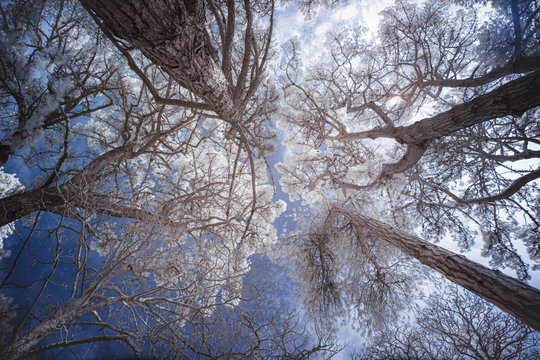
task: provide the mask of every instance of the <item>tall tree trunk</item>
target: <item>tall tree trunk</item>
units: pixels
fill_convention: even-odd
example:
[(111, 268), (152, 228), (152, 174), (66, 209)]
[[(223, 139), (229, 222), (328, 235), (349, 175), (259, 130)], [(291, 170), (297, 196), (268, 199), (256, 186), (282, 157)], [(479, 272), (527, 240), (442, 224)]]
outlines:
[(331, 211), (335, 211), (346, 218), (351, 219), (372, 235), (398, 248), (403, 252), (442, 274), (451, 281), (478, 295), (529, 326), (540, 331), (540, 291), (526, 284), (495, 270), (490, 269), (474, 262), (462, 256), (425, 241), (415, 236), (407, 234), (391, 226), (341, 206), (334, 206)]
[(126, 41), (139, 50), (156, 65), (165, 71), (183, 87), (189, 90), (209, 104), (213, 105), (219, 116), (228, 121), (235, 122), (239, 120), (239, 112), (233, 101), (232, 84), (228, 83), (219, 63), (216, 51), (212, 46), (205, 27), (205, 18), (204, 3), (200, 1), (186, 0), (182, 1), (162, 0), (143, 1), (139, 0), (128, 1), (122, 0), (82, 0), (83, 5), (96, 20), (101, 28), (110, 35)]

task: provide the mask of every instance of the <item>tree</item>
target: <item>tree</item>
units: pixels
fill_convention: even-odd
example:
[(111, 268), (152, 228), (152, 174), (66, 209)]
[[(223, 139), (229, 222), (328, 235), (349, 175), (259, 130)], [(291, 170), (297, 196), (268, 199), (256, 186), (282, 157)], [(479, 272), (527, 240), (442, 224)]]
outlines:
[[(113, 41), (125, 57), (132, 70), (141, 78), (148, 91), (160, 105), (152, 109), (158, 121), (146, 121), (145, 134), (140, 134), (142, 122), (131, 129), (121, 129), (123, 141), (93, 161), (83, 172), (85, 180), (75, 177), (65, 184), (61, 190), (68, 192), (70, 186), (78, 187), (77, 183), (86, 182), (97, 175), (96, 170), (122, 159), (130, 159), (141, 156), (144, 152), (148, 152), (153, 144), (165, 142), (163, 137), (186, 127), (187, 123), (196, 124), (199, 118), (217, 117), (234, 125), (227, 134), (227, 138), (231, 144), (237, 143), (239, 159), (244, 150), (251, 168), (253, 200), (252, 214), (256, 207), (256, 166), (254, 157), (269, 150), (269, 144), (264, 142), (274, 136), (271, 130), (265, 127), (266, 115), (272, 108), (272, 103), (275, 99), (271, 88), (259, 89), (259, 85), (263, 84), (264, 71), (269, 52), (272, 24), (272, 4), (251, 9), (249, 2), (246, 3), (245, 19), (246, 23), (245, 50), (237, 44), (233, 45), (233, 39), (237, 34), (234, 3), (229, 2), (229, 19), (224, 18), (224, 13), (211, 3), (216, 25), (221, 32), (213, 33), (213, 37), (206, 39), (205, 51), (195, 51), (200, 44), (191, 44), (195, 47), (179, 47), (183, 51), (200, 54), (203, 68), (216, 73), (199, 78), (199, 72), (191, 68), (193, 78), (181, 78), (172, 76), (169, 85), (163, 85), (166, 93), (165, 98), (161, 97), (156, 87), (162, 75), (154, 71), (155, 77), (151, 78), (140, 69), (149, 65), (138, 64), (121, 43), (107, 31)], [(57, 207), (64, 201), (56, 189), (44, 189), (54, 181), (54, 173), (41, 188), (3, 200), (4, 213), (0, 215), (5, 225), (23, 216), (40, 210), (39, 202), (51, 208)], [(165, 127), (161, 127), (161, 120), (167, 104), (184, 107), (186, 112), (186, 120)], [(266, 32), (256, 31), (252, 11), (257, 11), (261, 16), (270, 13), (270, 23)], [(169, 98), (170, 93), (182, 94), (188, 97), (200, 96), (212, 105), (199, 104), (195, 101)], [(214, 46), (223, 50), (222, 70), (212, 65), (216, 58)], [(201, 33), (196, 36), (210, 36), (204, 28), (205, 22), (201, 19), (193, 19), (195, 28)], [(175, 61), (185, 61), (183, 67), (192, 67), (192, 59), (187, 59), (179, 54), (174, 56)], [(222, 91), (214, 87), (223, 85), (220, 79), (229, 78), (227, 88)], [(130, 115), (138, 108), (126, 103), (125, 114)], [(137, 218), (148, 214), (139, 214), (131, 208), (122, 209)], [(176, 90), (173, 81), (188, 89), (188, 94)], [(175, 14), (170, 20), (182, 23), (181, 16), (176, 18), (176, 12), (170, 10), (168, 14)], [(157, 64), (162, 64), (144, 50), (140, 51)], [(155, 29), (158, 37), (167, 38), (159, 29)], [(198, 110), (208, 110), (217, 114), (197, 113)], [(180, 76), (188, 76), (186, 71), (179, 71)], [(232, 78), (233, 74), (238, 76), (234, 85)], [(161, 66), (167, 72), (172, 72), (169, 68)], [(154, 8), (164, 10), (156, 3)], [(223, 28), (224, 23), (228, 24), (227, 28)], [(150, 35), (151, 28), (145, 34)], [(218, 96), (225, 96), (221, 101)], [(98, 8), (105, 10), (105, 6)], [(174, 27), (167, 27), (170, 31)], [(232, 99), (234, 93), (234, 105)]]
[(439, 358), (452, 359), (535, 359), (539, 356), (537, 346), (539, 340), (538, 333), (475, 296), (454, 286), (443, 291), (437, 291), (430, 296), (425, 307), (418, 311), (415, 326), (406, 328), (393, 327), (391, 331), (386, 330), (377, 334), (358, 358), (372, 359), (393, 358), (402, 358), (417, 359), (426, 358), (435, 359)]
[[(268, 357), (270, 353), (301, 357), (330, 348), (330, 338), (322, 337), (312, 342), (308, 329), (299, 325), (297, 313), (278, 307), (272, 310), (284, 316), (261, 313), (270, 307), (262, 297), (267, 287), (258, 275), (250, 286), (250, 256), (266, 251), (278, 239), (272, 222), (284, 208), (283, 202), (272, 203), (272, 185), (266, 171), (265, 154), (272, 149), (268, 115), (274, 108), (275, 96), (271, 84), (265, 80), (265, 68), (270, 52), (273, 4), (245, 4), (237, 9), (235, 3), (206, 3), (211, 22), (189, 5), (186, 13), (160, 7), (160, 3), (134, 3), (133, 9), (160, 12), (160, 23), (149, 22), (143, 32), (157, 47), (172, 40), (161, 26), (180, 22), (182, 27), (164, 29), (192, 29), (194, 38), (182, 38), (172, 58), (157, 58), (139, 36), (134, 45), (126, 42), (135, 38), (117, 36), (90, 6), (105, 11), (110, 3), (84, 3), (108, 37), (102, 37), (78, 2), (70, 1), (2, 3), (2, 26), (11, 42), (1, 42), (9, 50), (2, 53), (2, 120), (5, 124), (2, 152), (7, 167), (21, 162), (37, 169), (26, 188), (0, 198), (0, 223), (16, 230), (8, 246), (14, 255), (2, 260), (2, 313), (6, 307), (13, 313), (12, 331), (1, 338), (0, 357), (8, 359), (61, 352), (95, 343), (122, 344), (137, 356), (174, 357), (252, 356)], [(220, 328), (230, 328), (231, 344), (219, 339)], [(116, 24), (130, 25), (122, 17)], [(196, 66), (203, 66), (204, 74), (200, 76)], [(83, 39), (91, 49), (80, 47)]]
[(480, 23), (474, 8), (450, 12), (445, 1), (438, 1), (420, 6), (400, 0), (395, 5), (384, 11), (377, 44), (363, 40), (362, 29), (348, 29), (328, 35), (329, 49), (317, 64), (303, 70), (297, 43), (289, 43), (282, 81), (286, 96), (286, 108), (281, 115), (280, 126), (289, 133), (288, 144), (301, 151), (280, 168), (283, 175), (282, 184), (293, 197), (300, 195), (310, 204), (324, 204), (326, 198), (353, 204), (372, 216), (412, 228), (411, 219), (418, 219), (426, 238), (441, 240), (449, 233), (465, 251), (470, 249), (480, 231), (484, 244), (483, 251), (495, 267), (512, 267), (523, 280), (528, 277), (529, 265), (516, 251), (515, 243), (523, 241), (533, 261), (538, 259), (538, 187), (536, 181), (540, 174), (534, 163), (524, 164), (522, 160), (537, 159), (538, 130), (535, 119), (538, 105), (539, 62), (535, 19), (537, 4), (530, 1), (513, 2), (511, 7), (499, 2), (490, 22)]
[[(398, 304), (410, 291), (411, 283), (414, 279), (414, 271), (405, 267), (402, 259), (395, 261), (383, 245), (389, 245), (432, 269), (437, 271), (453, 282), (480, 296), (536, 330), (540, 329), (540, 291), (518, 280), (478, 264), (468, 259), (364, 215), (359, 212), (337, 205), (331, 208), (322, 224), (316, 224), (304, 242), (304, 252), (308, 255), (302, 257), (300, 268), (308, 285), (306, 289), (307, 297), (315, 303), (320, 302), (327, 307), (336, 307), (338, 312), (363, 305), (364, 316), (383, 316), (399, 310), (391, 302)], [(355, 289), (355, 287), (365, 287), (369, 283), (373, 290)], [(365, 276), (369, 279), (367, 284), (359, 285)], [(378, 307), (391, 307), (387, 311)]]
[[(308, 329), (298, 326), (298, 314), (268, 303), (264, 273), (250, 283), (255, 255), (266, 252), (278, 242), (273, 222), (286, 207), (282, 201), (273, 202), (273, 181), (265, 155), (272, 151), (277, 134), (271, 119), (281, 102), (267, 70), (273, 51), (274, 1), (168, 1), (35, 0), (26, 2), (3, 2), (0, 6), (2, 33), (0, 40), (0, 117), (2, 124), (0, 162), (8, 169), (19, 169), (25, 186), (0, 197), (0, 224), (14, 231), (6, 243), (13, 256), (1, 260), (0, 311), (13, 313), (11, 336), (1, 336), (0, 356), (7, 358), (63, 354), (101, 342), (131, 350), (136, 356), (173, 357), (305, 357), (330, 349), (332, 339), (318, 334), (310, 341)], [(379, 310), (375, 322), (383, 322), (402, 305), (401, 296), (414, 291), (422, 269), (398, 250), (408, 243), (408, 254), (418, 258), (415, 248), (428, 245), (403, 234), (398, 242), (386, 244), (357, 225), (368, 214), (412, 231), (417, 218), (433, 238), (450, 229), (465, 249), (472, 243), (474, 229), (463, 216), (468, 216), (484, 227), (485, 250), (496, 266), (511, 266), (526, 280), (528, 267), (512, 246), (516, 240), (524, 240), (533, 256), (538, 256), (537, 170), (509, 164), (538, 157), (535, 109), (540, 103), (537, 9), (535, 1), (495, 2), (494, 22), (479, 24), (474, 6), (450, 16), (443, 1), (430, 2), (421, 8), (402, 1), (385, 12), (379, 45), (364, 43), (357, 29), (331, 35), (327, 62), (302, 75), (294, 41), (286, 50), (289, 58), (281, 75), (287, 109), (279, 121), (298, 135), (288, 143), (306, 151), (282, 167), (284, 188), (293, 196), (300, 193), (309, 204), (320, 206), (324, 199), (346, 202), (341, 216), (351, 209), (362, 209), (336, 226), (331, 220), (310, 238), (303, 254), (309, 282), (324, 286), (314, 289), (323, 317), (356, 299), (369, 299), (355, 309), (359, 318)], [(451, 269), (447, 275), (463, 279), (453, 260), (508, 287), (530, 295), (528, 286), (447, 256)], [(356, 251), (343, 257), (348, 273), (337, 276), (331, 240), (340, 236)], [(484, 297), (523, 317), (511, 296), (473, 282)], [(375, 140), (390, 139), (396, 144), (388, 156), (383, 156)], [(336, 297), (339, 281), (347, 285), (345, 298)], [(438, 113), (414, 118), (429, 105)], [(307, 13), (315, 5), (329, 1), (304, 1)], [(499, 167), (510, 169), (513, 177), (500, 175)], [(36, 169), (24, 180), (24, 167)], [(521, 223), (510, 220), (519, 214), (526, 217)], [(451, 158), (442, 156), (453, 142)], [(477, 44), (474, 34), (481, 29), (483, 35)], [(223, 328), (231, 332), (230, 338), (223, 340)], [(387, 236), (393, 229), (379, 224)], [(85, 39), (90, 49), (80, 47)]]
[(118, 73), (115, 62), (98, 55), (103, 50), (102, 38), (81, 14), (81, 10), (71, 2), (60, 1), (51, 22), (40, 31), (35, 31), (42, 21), (43, 14), (51, 10), (51, 6), (45, 1), (35, 1), (8, 3), (2, 6), (3, 19), (2, 24), (2, 53), (0, 57), (0, 82), (2, 91), (0, 95), (2, 138), (0, 145), (0, 165), (6, 164), (10, 157), (52, 131), (64, 133), (68, 124), (76, 121), (80, 118), (111, 106), (111, 101), (96, 101), (97, 96), (115, 88)]
[[(414, 245), (397, 235), (389, 224), (411, 234), (421, 229), (425, 238), (436, 241), (451, 235), (464, 250), (469, 250), (480, 232), (484, 241), (483, 255), (489, 256), (493, 267), (512, 267), (520, 279), (528, 279), (529, 264), (516, 252), (515, 243), (523, 240), (534, 262), (538, 259), (538, 170), (536, 164), (524, 165), (519, 160), (537, 159), (536, 147), (538, 134), (535, 118), (540, 99), (530, 93), (538, 92), (540, 63), (538, 58), (537, 27), (531, 25), (538, 10), (535, 3), (526, 0), (509, 7), (499, 2), (492, 16), (496, 21), (481, 24), (474, 7), (450, 12), (445, 1), (430, 2), (419, 6), (406, 1), (398, 1), (384, 12), (377, 43), (365, 41), (362, 29), (346, 29), (327, 34), (328, 49), (309, 67), (303, 67), (299, 42), (292, 41), (288, 44), (281, 78), (286, 104), (278, 125), (288, 133), (287, 144), (294, 149), (289, 160), (278, 166), (283, 175), (280, 182), (292, 201), (302, 196), (303, 203), (322, 213), (303, 237), (301, 233), (294, 237), (306, 244), (299, 253), (299, 271), (306, 286), (306, 301), (317, 319), (348, 314), (359, 324), (373, 322), (375, 326), (390, 322), (418, 291), (410, 260), (397, 253), (396, 248), (437, 270), (537, 329), (539, 314), (517, 314), (523, 306), (505, 304), (492, 295), (507, 286), (500, 283), (505, 281), (532, 291), (525, 297), (536, 303), (530, 305), (537, 309), (540, 296), (535, 289), (482, 267), (476, 282), (474, 274), (465, 275), (473, 264), (464, 262), (454, 267), (454, 261), (465, 259), (417, 239)], [(446, 255), (432, 262), (431, 252)], [(484, 292), (479, 284), (489, 278)], [(426, 245), (431, 249), (424, 255), (421, 251)], [(510, 301), (521, 301), (521, 295)]]
[[(237, 131), (242, 130), (242, 125), (254, 131), (254, 118), (265, 113), (261, 108), (267, 98), (256, 93), (263, 79), (264, 71), (270, 52), (270, 46), (273, 23), (273, 1), (261, 2), (255, 5), (248, 0), (238, 7), (232, 0), (220, 5), (211, 0), (207, 5), (210, 11), (207, 15), (204, 2), (177, 2), (157, 1), (147, 4), (140, 2), (131, 3), (89, 0), (82, 3), (103, 30), (110, 38), (123, 41), (138, 50), (179, 84), (201, 99), (203, 103), (188, 103), (182, 105), (215, 112), (224, 121), (228, 122)], [(267, 28), (260, 29), (254, 22), (257, 17), (269, 15)], [(246, 28), (245, 33), (238, 35), (239, 23), (245, 23)], [(243, 36), (242, 41), (235, 41), (236, 36)], [(207, 24), (215, 27), (210, 31), (206, 28)], [(122, 43), (117, 43), (118, 48), (123, 48)], [(206, 16), (212, 16), (211, 20), (207, 20)]]
[[(280, 305), (272, 296), (276, 291), (272, 284), (262, 280), (270, 269), (262, 264), (258, 270), (236, 269), (234, 248), (229, 249), (230, 257), (217, 257), (213, 250), (226, 249), (210, 249), (201, 239), (181, 247), (163, 237), (155, 228), (123, 223), (101, 230), (93, 219), (87, 217), (83, 231), (58, 232), (56, 246), (50, 248), (50, 255), (42, 252), (47, 248), (35, 243), (37, 238), (25, 239), (26, 251), (35, 263), (34, 272), (43, 274), (40, 279), (29, 273), (21, 280), (16, 269), (10, 269), (10, 276), (2, 282), (2, 290), (7, 292), (14, 288), (29, 298), (28, 305), (13, 303), (8, 304), (9, 313), (14, 314), (13, 329), (6, 329), (0, 349), (3, 359), (16, 359), (49, 353), (53, 356), (90, 349), (81, 345), (100, 348), (100, 343), (109, 343), (119, 353), (131, 353), (135, 356), (161, 358), (207, 358), (218, 357), (241, 358), (252, 356), (264, 358), (278, 354), (285, 356), (299, 356), (331, 349), (332, 341), (327, 337), (314, 337), (308, 328), (301, 323), (297, 313)], [(64, 219), (57, 227), (74, 228), (77, 222)], [(97, 251), (103, 256), (97, 259), (91, 251)], [(24, 262), (25, 254), (17, 259)], [(36, 231), (50, 232), (50, 228)], [(99, 351), (97, 356), (107, 355)]]

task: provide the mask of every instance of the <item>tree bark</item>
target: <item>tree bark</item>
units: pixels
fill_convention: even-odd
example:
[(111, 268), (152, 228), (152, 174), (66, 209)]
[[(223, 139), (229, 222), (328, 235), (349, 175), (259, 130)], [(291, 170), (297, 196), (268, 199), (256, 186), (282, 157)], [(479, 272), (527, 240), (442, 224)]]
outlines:
[(107, 201), (104, 195), (95, 194), (91, 192), (87, 192), (78, 187), (72, 187), (68, 184), (60, 187), (52, 186), (33, 189), (28, 191), (16, 194), (0, 199), (0, 227), (41, 210), (62, 215), (69, 206), (81, 208), (101, 214), (119, 218), (138, 220), (144, 222), (158, 224), (165, 226), (173, 226), (180, 227), (184, 225), (179, 219), (175, 220), (171, 219), (166, 213), (161, 213), (158, 211), (151, 211), (131, 206), (123, 205)]
[(239, 120), (239, 111), (233, 102), (232, 85), (228, 83), (219, 63), (216, 50), (212, 46), (205, 27), (205, 13), (203, 1), (183, 1), (161, 0), (144, 1), (140, 0), (129, 1), (119, 0), (82, 0), (82, 4), (106, 33), (127, 42), (139, 50), (150, 60), (166, 72), (182, 86), (212, 105), (218, 115), (226, 121), (235, 122)]
[(510, 115), (519, 116), (525, 112), (540, 105), (540, 69), (530, 74), (504, 84), (488, 93), (477, 97), (472, 100), (456, 106), (449, 110), (406, 126), (376, 128), (366, 131), (349, 133), (330, 138), (338, 140), (372, 139), (381, 138), (392, 138), (403, 144), (415, 144), (420, 146), (441, 137), (450, 135), (458, 131), (486, 121)]
[[(0, 199), (0, 226), (6, 225), (23, 217), (38, 211), (43, 210), (51, 212), (56, 212), (63, 209), (66, 204), (94, 210), (99, 212), (99, 209), (94, 209), (91, 204), (86, 200), (91, 196), (84, 191), (88, 191), (88, 185), (92, 183), (105, 168), (124, 159), (129, 159), (135, 156), (134, 147), (134, 143), (128, 143), (103, 154), (86, 165), (82, 171), (68, 180), (64, 183), (60, 185), (43, 186), (19, 193)], [(113, 210), (114, 205), (110, 205), (102, 209), (106, 214)], [(115, 209), (123, 208), (117, 205)], [(125, 213), (134, 214), (133, 211)]]
[(510, 115), (520, 116), (525, 112), (540, 105), (540, 69), (530, 74), (505, 84), (486, 94), (479, 96), (468, 102), (458, 105), (447, 111), (404, 127), (396, 128), (395, 137), (397, 141), (407, 144), (411, 143), (420, 144), (448, 135), (469, 127), (490, 120)]
[(40, 188), (42, 187), (16, 194), (0, 199), (0, 226), (6, 225), (21, 218), (29, 215), (35, 212), (42, 210), (53, 212), (57, 209), (65, 205), (66, 201), (63, 195), (58, 188), (54, 187)]
[(526, 284), (495, 270), (490, 269), (474, 262), (462, 256), (425, 241), (415, 236), (407, 234), (391, 226), (341, 206), (334, 206), (331, 211), (335, 211), (346, 218), (351, 219), (372, 235), (394, 246), (417, 260), (442, 274), (451, 281), (467, 289), (533, 328), (540, 331), (540, 291)]
[(402, 173), (415, 165), (422, 156), (429, 144), (435, 139), (450, 135), (458, 131), (483, 122), (510, 115), (519, 116), (525, 112), (540, 105), (540, 69), (530, 74), (509, 82), (484, 95), (479, 96), (468, 102), (458, 105), (447, 111), (438, 114), (432, 117), (423, 119), (410, 125), (397, 127), (390, 126), (375, 128), (367, 131), (348, 133), (336, 136), (328, 136), (327, 139), (338, 140), (346, 140), (386, 138), (392, 138), (402, 144), (407, 145), (407, 151), (400, 161), (396, 163), (384, 165), (380, 174), (369, 186), (376, 185), (398, 173)]

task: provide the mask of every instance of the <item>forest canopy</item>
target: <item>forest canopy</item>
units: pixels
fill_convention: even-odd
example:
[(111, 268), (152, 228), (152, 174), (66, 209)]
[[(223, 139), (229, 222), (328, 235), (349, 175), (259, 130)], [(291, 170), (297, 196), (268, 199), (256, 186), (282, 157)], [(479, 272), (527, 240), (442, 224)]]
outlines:
[[(539, 354), (540, 298), (537, 281), (540, 264), (540, 4), (534, 0), (451, 1), (387, 0), (375, 30), (362, 12), (368, 2), (212, 0), (4, 0), (0, 6), (0, 358), (101, 358), (114, 356), (144, 358), (328, 358), (354, 351), (358, 358), (534, 358)], [(344, 18), (313, 33), (296, 33), (287, 18), (314, 25), (339, 13)], [(349, 325), (360, 331), (350, 352), (336, 334)], [(466, 346), (460, 336), (476, 333)], [(355, 18), (342, 14), (354, 10)]]

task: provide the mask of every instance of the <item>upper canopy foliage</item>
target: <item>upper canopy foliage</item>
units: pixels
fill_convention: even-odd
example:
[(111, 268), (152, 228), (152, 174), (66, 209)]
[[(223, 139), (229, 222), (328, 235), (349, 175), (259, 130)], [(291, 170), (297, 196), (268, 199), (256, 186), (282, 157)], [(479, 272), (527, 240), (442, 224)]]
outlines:
[[(364, 29), (345, 29), (329, 33), (326, 48), (319, 59), (302, 71), (300, 44), (290, 43), (286, 49), (288, 58), (284, 66), (283, 86), (286, 90), (285, 111), (281, 112), (279, 125), (290, 134), (286, 144), (298, 150), (280, 168), (284, 175), (280, 183), (292, 196), (301, 195), (308, 204), (345, 201), (364, 212), (414, 230), (420, 224), (425, 237), (437, 241), (451, 235), (464, 250), (469, 250), (477, 238), (483, 239), (483, 254), (490, 257), (493, 267), (512, 267), (520, 278), (528, 278), (529, 264), (517, 253), (516, 244), (524, 242), (533, 261), (538, 258), (539, 221), (538, 216), (538, 187), (535, 181), (540, 175), (537, 165), (539, 131), (537, 117), (540, 57), (538, 51), (537, 6), (531, 1), (518, 2), (516, 14), (509, 6), (501, 4), (489, 13), (494, 22), (478, 19), (478, 8), (455, 8), (442, 1), (427, 2), (423, 6), (399, 0), (396, 5), (384, 10), (377, 43), (370, 43), (362, 34)], [(513, 31), (517, 20), (521, 31)]]
[[(330, 338), (299, 325), (299, 314), (266, 298), (268, 291), (280, 291), (267, 284), (259, 255), (281, 247), (273, 221), (287, 208), (283, 201), (273, 201), (275, 186), (266, 156), (274, 151), (280, 128), (292, 155), (278, 166), (283, 190), (318, 214), (307, 236), (292, 237), (287, 259), (304, 271), (305, 291), (319, 316), (340, 316), (326, 299), (355, 306), (357, 320), (377, 312), (374, 324), (384, 323), (405, 305), (402, 297), (417, 290), (415, 281), (425, 275), (410, 259), (338, 217), (329, 222), (324, 213), (334, 202), (436, 241), (451, 236), (466, 251), (480, 238), (493, 267), (514, 269), (520, 279), (528, 279), (531, 262), (517, 250), (524, 244), (534, 265), (540, 258), (539, 150), (540, 60), (538, 8), (536, 0), (492, 1), (489, 9), (471, 1), (428, 1), (421, 4), (399, 0), (383, 12), (376, 42), (365, 36), (366, 29), (347, 27), (328, 32), (319, 59), (302, 59), (300, 40), (291, 40), (281, 49), (285, 60), (280, 62), (273, 41), (275, 1), (217, 1), (25, 0), (0, 3), (0, 164), (23, 181), (1, 171), (0, 238), (12, 255), (1, 259), (0, 312), (15, 314), (0, 337), (0, 357), (15, 358), (49, 351), (58, 356), (73, 345), (120, 341), (135, 354), (168, 358), (224, 356), (230, 358), (289, 356), (301, 358), (332, 348)], [(318, 5), (339, 6), (339, 1), (301, 1), (298, 6), (310, 17)], [(338, 287), (346, 288), (345, 297), (334, 296)], [(337, 260), (335, 253), (343, 249), (351, 251)], [(230, 329), (230, 343), (219, 329)], [(268, 73), (272, 60), (276, 74)]]

